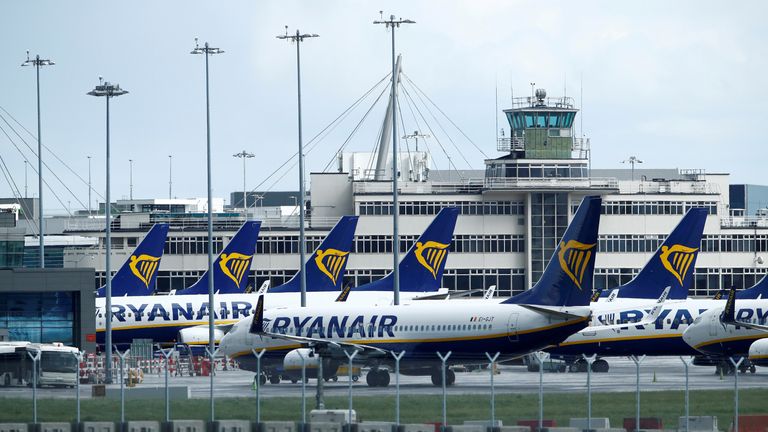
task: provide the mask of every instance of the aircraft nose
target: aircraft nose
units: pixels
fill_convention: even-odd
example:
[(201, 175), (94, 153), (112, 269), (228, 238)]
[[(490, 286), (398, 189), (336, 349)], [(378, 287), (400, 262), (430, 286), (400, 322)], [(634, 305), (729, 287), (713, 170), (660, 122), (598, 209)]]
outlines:
[(683, 333), (682, 337), (685, 342), (692, 347), (696, 347), (701, 341), (701, 325), (693, 324), (686, 329)]

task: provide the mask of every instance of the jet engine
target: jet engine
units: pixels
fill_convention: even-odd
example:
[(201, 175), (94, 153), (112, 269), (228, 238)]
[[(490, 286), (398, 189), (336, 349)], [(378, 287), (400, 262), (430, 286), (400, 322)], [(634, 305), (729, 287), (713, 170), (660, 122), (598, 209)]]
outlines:
[[(206, 326), (196, 326), (185, 328), (179, 331), (178, 336), (178, 342), (193, 345), (204, 345), (209, 343), (209, 328)], [(221, 340), (225, 333), (222, 329), (214, 328), (214, 339), (216, 343)]]

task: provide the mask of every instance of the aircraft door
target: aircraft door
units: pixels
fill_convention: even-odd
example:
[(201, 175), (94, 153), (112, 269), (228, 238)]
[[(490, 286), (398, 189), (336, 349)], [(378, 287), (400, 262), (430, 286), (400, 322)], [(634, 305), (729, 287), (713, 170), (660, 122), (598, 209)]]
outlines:
[(508, 339), (513, 342), (517, 342), (519, 340), (518, 331), (518, 324), (519, 312), (514, 312), (510, 314), (508, 321)]
[(709, 327), (709, 335), (712, 336), (717, 336), (718, 334), (718, 329), (720, 326), (720, 315), (712, 313), (710, 318)]

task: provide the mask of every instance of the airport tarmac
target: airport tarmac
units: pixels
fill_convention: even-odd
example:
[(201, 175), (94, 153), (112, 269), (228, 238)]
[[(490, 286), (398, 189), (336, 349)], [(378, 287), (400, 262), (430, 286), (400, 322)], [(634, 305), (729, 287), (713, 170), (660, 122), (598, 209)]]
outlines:
[[(648, 358), (641, 363), (640, 375), (641, 391), (683, 390), (685, 384), (684, 365), (678, 357)], [(625, 358), (608, 359), (611, 370), (607, 373), (592, 373), (592, 392), (629, 392), (635, 390), (636, 375), (634, 362)], [(501, 367), (494, 379), (496, 393), (534, 393), (538, 391), (539, 373), (528, 372), (524, 366)], [(252, 385), (254, 373), (238, 370), (218, 371), (214, 379), (216, 397), (251, 397), (255, 395)], [(689, 385), (691, 390), (716, 389), (732, 389), (734, 385), (734, 376), (716, 376), (714, 366), (690, 366)], [(586, 392), (587, 373), (556, 373), (544, 372), (544, 392)], [(456, 384), (447, 388), (448, 394), (488, 394), (490, 378), (487, 370), (456, 374)], [(401, 393), (412, 395), (441, 395), (442, 388), (433, 386), (427, 376), (400, 376)], [(171, 377), (169, 381), (171, 386), (189, 386), (192, 398), (208, 398), (210, 378), (201, 376), (193, 377)], [(282, 397), (301, 396), (301, 384), (284, 381), (277, 385), (265, 384), (260, 392), (263, 397)], [(768, 369), (758, 369), (756, 373), (739, 374), (739, 388), (764, 388), (768, 383)], [(395, 394), (394, 375), (388, 388), (367, 387), (364, 376), (353, 385), (355, 396)], [(348, 380), (346, 376), (340, 376), (338, 382), (327, 382), (325, 386), (326, 396), (347, 396)], [(61, 389), (43, 388), (38, 390), (38, 398), (75, 398), (74, 389)], [(19, 387), (15, 388), (0, 388), (0, 397), (32, 397), (31, 388)], [(163, 387), (164, 374), (145, 374), (141, 387)], [(91, 398), (91, 385), (81, 385), (81, 397)], [(314, 395), (315, 380), (310, 380), (306, 388), (308, 398)]]

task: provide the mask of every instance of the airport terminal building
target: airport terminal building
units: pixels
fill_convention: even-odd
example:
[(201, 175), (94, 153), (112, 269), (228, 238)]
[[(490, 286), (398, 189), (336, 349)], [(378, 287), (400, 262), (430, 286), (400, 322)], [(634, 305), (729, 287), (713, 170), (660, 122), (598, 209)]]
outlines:
[[(642, 266), (690, 207), (705, 207), (709, 212), (695, 272), (694, 296), (710, 296), (723, 287), (749, 288), (766, 273), (768, 242), (768, 202), (761, 201), (768, 187), (730, 184), (729, 174), (692, 169), (640, 169), (634, 167), (619, 170), (591, 169), (589, 139), (575, 137), (573, 125), (578, 111), (570, 98), (547, 98), (543, 91), (534, 97), (514, 99), (512, 108), (505, 110), (510, 133), (496, 142), (500, 157), (484, 160), (485, 169), (473, 171), (430, 170), (428, 152), (402, 152), (399, 157), (400, 251), (406, 251), (441, 208), (454, 205), (461, 209), (442, 285), (454, 290), (483, 289), (497, 284), (497, 295), (506, 296), (522, 291), (536, 283), (583, 195), (600, 195), (604, 198), (595, 275), (597, 288), (611, 288), (628, 281)], [(307, 223), (308, 251), (313, 249), (342, 215), (360, 215), (353, 251), (347, 266), (346, 279), (353, 287), (382, 277), (392, 269), (391, 247), (392, 215), (391, 156), (383, 153), (341, 153), (334, 172), (312, 173)], [(113, 263), (122, 263), (154, 222), (170, 222), (170, 233), (158, 274), (158, 291), (165, 292), (190, 286), (206, 269), (206, 219), (198, 201), (151, 200), (117, 201), (117, 206), (131, 211), (119, 215), (113, 223)], [(249, 209), (221, 207), (221, 201), (215, 202), (214, 247), (219, 252), (246, 218), (264, 221), (250, 273), (251, 285), (258, 287), (267, 279), (274, 287), (288, 280), (298, 269), (298, 218), (295, 204), (298, 193), (273, 193), (268, 206), (264, 194), (248, 194)], [(95, 267), (97, 287), (104, 283), (103, 219), (71, 220), (66, 233), (101, 238), (97, 246), (65, 249), (63, 263), (65, 267)], [(243, 192), (233, 194), (232, 203), (242, 203)]]

